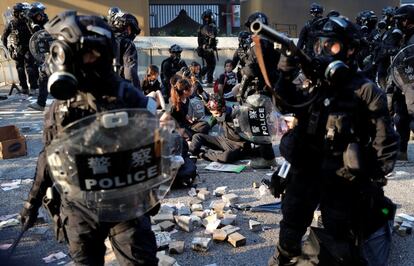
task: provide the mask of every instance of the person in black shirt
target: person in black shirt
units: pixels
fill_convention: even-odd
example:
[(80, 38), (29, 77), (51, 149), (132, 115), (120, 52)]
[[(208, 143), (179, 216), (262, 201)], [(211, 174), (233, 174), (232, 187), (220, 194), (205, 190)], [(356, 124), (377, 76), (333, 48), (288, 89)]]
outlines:
[(162, 110), (165, 110), (165, 103), (161, 90), (161, 84), (158, 79), (159, 75), (159, 69), (158, 67), (154, 65), (150, 65), (147, 69), (146, 75), (142, 83), (141, 87), (145, 95), (152, 97), (156, 99), (158, 107), (161, 107)]
[(183, 50), (179, 45), (175, 44), (169, 48), (170, 55), (171, 56), (162, 61), (161, 66), (161, 78), (162, 84), (165, 90), (165, 97), (166, 101), (168, 101), (170, 97), (171, 87), (170, 83), (170, 79), (180, 70), (184, 67), (188, 67), (185, 61), (181, 59), (181, 54)]
[[(231, 70), (234, 68), (232, 60), (226, 60), (224, 65), (225, 73), (221, 74), (218, 80), (218, 91), (219, 95), (223, 96), (228, 93), (231, 92), (234, 86), (237, 85), (237, 77), (236, 73)], [(232, 101), (236, 101), (233, 96), (229, 98), (227, 98), (227, 100)]]

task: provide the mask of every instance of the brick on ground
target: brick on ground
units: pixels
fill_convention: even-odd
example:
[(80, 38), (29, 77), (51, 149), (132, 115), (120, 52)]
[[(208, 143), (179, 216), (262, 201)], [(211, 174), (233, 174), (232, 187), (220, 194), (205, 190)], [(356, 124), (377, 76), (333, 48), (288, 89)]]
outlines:
[(213, 240), (218, 241), (224, 241), (226, 240), (228, 235), (225, 230), (221, 229), (215, 229), (213, 232)]
[(236, 194), (232, 193), (228, 194), (226, 194), (222, 196), (222, 199), (224, 202), (229, 204), (232, 205), (238, 202), (238, 196)]
[(169, 221), (164, 221), (158, 224), (160, 227), (162, 231), (166, 231), (168, 232), (173, 230), (175, 226), (175, 224)]
[(193, 231), (193, 227), (192, 218), (189, 216), (177, 216), (176, 215), (175, 220), (177, 224), (180, 229), (187, 232), (191, 232)]
[(152, 220), (157, 224), (158, 224), (162, 222), (167, 221), (173, 222), (174, 221), (174, 217), (172, 213), (168, 213), (164, 214), (158, 214), (152, 217)]
[(204, 251), (202, 252), (208, 251), (209, 247), (210, 249), (211, 238), (197, 237), (195, 237), (192, 241), (192, 242), (191, 246), (193, 250), (198, 251)]
[(253, 220), (249, 220), (249, 229), (254, 232), (261, 231), (262, 229), (262, 224), (260, 222)]
[(185, 242), (183, 241), (174, 241), (169, 244), (169, 254), (182, 254), (184, 251), (185, 246)]
[(239, 247), (245, 245), (246, 243), (246, 238), (244, 236), (237, 232), (228, 235), (228, 240), (227, 240), (231, 245), (235, 247)]

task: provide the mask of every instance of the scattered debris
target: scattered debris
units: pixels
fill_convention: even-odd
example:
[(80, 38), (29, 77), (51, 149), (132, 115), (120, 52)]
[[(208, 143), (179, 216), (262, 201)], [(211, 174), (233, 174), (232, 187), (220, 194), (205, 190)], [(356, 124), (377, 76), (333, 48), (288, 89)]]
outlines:
[(17, 217), (19, 214), (17, 213), (12, 214), (4, 215), (0, 216), (0, 221), (2, 221), (9, 220), (9, 219)]
[(269, 194), (270, 192), (267, 186), (263, 185), (260, 185), (259, 189), (259, 193), (261, 197), (262, 197)]
[(192, 232), (193, 230), (193, 222), (191, 217), (189, 216), (177, 216), (176, 215), (175, 220), (180, 229), (187, 232)]
[(191, 188), (188, 193), (189, 196), (193, 197), (197, 196), (197, 193), (195, 188)]
[(228, 242), (235, 247), (239, 247), (245, 245), (246, 243), (246, 238), (244, 236), (237, 232), (233, 233), (228, 235)]
[(157, 224), (162, 222), (164, 221), (168, 221), (172, 222), (174, 221), (174, 217), (172, 213), (162, 213), (158, 214), (152, 217), (153, 221)]
[(412, 232), (414, 221), (414, 217), (403, 213), (401, 213), (396, 216), (394, 220), (394, 225), (393, 227), (395, 231), (396, 229), (397, 234), (401, 236), (405, 236), (411, 234)]
[(45, 263), (49, 263), (53, 262), (57, 260), (63, 259), (64, 258), (68, 256), (64, 253), (60, 251), (61, 252), (51, 254), (48, 256), (43, 258), (43, 260)]
[(226, 225), (228, 226), (223, 226), (225, 227), (221, 228), (223, 230), (229, 235), (240, 230), (240, 228), (232, 225)]
[(208, 251), (211, 242), (211, 238), (197, 237), (195, 237), (192, 241), (191, 248), (196, 251), (201, 251), (203, 252)]
[(205, 168), (205, 169), (215, 171), (228, 172), (239, 173), (245, 169), (247, 167), (244, 165), (224, 164), (216, 162), (212, 162), (206, 167)]
[(213, 232), (213, 240), (218, 241), (224, 241), (226, 240), (228, 235), (225, 230), (221, 229), (215, 229)]
[(262, 229), (262, 224), (260, 222), (253, 220), (249, 220), (249, 229), (254, 232), (261, 231)]
[(175, 213), (175, 209), (174, 207), (167, 204), (162, 204), (159, 211), (159, 214), (173, 214)]
[(204, 201), (208, 199), (209, 199), (211, 193), (207, 190), (200, 190), (197, 195), (197, 199), (198, 197), (199, 199)]
[(183, 205), (185, 204), (180, 203), (176, 205), (177, 209), (177, 214), (180, 215), (191, 215), (191, 209), (187, 206)]
[(217, 187), (213, 192), (213, 195), (219, 197), (220, 197), (227, 193), (227, 186), (219, 186), (221, 187)]
[(192, 204), (191, 207), (191, 209), (193, 212), (198, 211), (203, 211), (203, 207), (202, 204)]
[(166, 231), (169, 232), (173, 230), (175, 226), (175, 224), (169, 221), (164, 221), (158, 224), (160, 227), (162, 231)]
[(176, 259), (165, 254), (161, 253), (157, 253), (157, 258), (159, 259), (158, 266), (176, 266), (178, 265)]
[(14, 180), (13, 182), (5, 183), (4, 183), (0, 185), (3, 191), (7, 191), (19, 188), (21, 183), (21, 180)]
[(8, 227), (15, 226), (19, 225), (20, 223), (17, 219), (13, 218), (11, 219), (10, 219), (0, 222), (0, 229), (3, 229)]
[(182, 254), (184, 251), (185, 246), (185, 242), (183, 241), (174, 241), (169, 244), (169, 254)]
[(414, 222), (414, 217), (406, 214), (405, 213), (401, 213), (396, 216), (402, 218), (402, 219), (410, 222)]
[(255, 181), (252, 183), (252, 187), (256, 189), (260, 187), (260, 182)]
[(234, 224), (236, 220), (237, 216), (236, 214), (224, 214), (223, 219), (222, 218), (221, 223), (223, 226), (230, 225)]
[(161, 230), (161, 226), (160, 228), (159, 224), (156, 224), (151, 226), (151, 230), (154, 232), (160, 232)]
[(0, 244), (0, 250), (7, 250), (14, 244)]
[(163, 248), (167, 247), (172, 240), (171, 239), (170, 233), (166, 232), (155, 232), (156, 241), (158, 249), (159, 248)]
[(230, 204), (228, 205), (233, 205), (238, 202), (238, 196), (236, 194), (232, 193), (230, 194), (226, 194), (222, 196), (222, 200), (226, 203)]

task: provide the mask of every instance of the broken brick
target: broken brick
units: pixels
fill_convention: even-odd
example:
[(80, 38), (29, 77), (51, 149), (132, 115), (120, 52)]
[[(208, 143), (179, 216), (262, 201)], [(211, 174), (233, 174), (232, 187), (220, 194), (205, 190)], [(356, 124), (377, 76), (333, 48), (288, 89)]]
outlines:
[(169, 221), (164, 221), (158, 224), (160, 227), (162, 231), (166, 231), (168, 232), (173, 230), (175, 226), (175, 224)]
[(184, 250), (185, 245), (184, 241), (174, 241), (169, 244), (169, 253), (172, 254), (182, 254)]
[(192, 220), (190, 216), (176, 216), (175, 218), (176, 224), (177, 222), (178, 227), (184, 231), (189, 232), (193, 231), (193, 225)]
[(228, 242), (235, 247), (239, 247), (245, 245), (246, 243), (246, 238), (242, 235), (239, 233), (236, 232), (229, 235), (228, 236)]
[(213, 232), (213, 240), (218, 241), (225, 241), (227, 238), (228, 234), (222, 229), (215, 229)]
[(228, 194), (226, 194), (222, 196), (222, 200), (226, 203), (231, 204), (229, 205), (233, 205), (238, 202), (238, 196), (236, 194), (232, 193)]
[(253, 220), (249, 220), (249, 228), (250, 230), (255, 232), (256, 231), (261, 231), (262, 229), (262, 224), (260, 222)]

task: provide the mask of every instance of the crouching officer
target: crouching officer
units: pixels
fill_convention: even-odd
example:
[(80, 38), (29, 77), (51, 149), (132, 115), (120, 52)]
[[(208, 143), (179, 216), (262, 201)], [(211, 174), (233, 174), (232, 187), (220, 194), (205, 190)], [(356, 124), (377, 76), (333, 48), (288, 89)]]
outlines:
[[(105, 252), (104, 240), (109, 237), (116, 256), (121, 265), (157, 265), (155, 236), (151, 230), (150, 220), (147, 214), (158, 202), (158, 196), (167, 192), (158, 188), (158, 184), (168, 185), (173, 176), (171, 156), (167, 156), (169, 149), (166, 134), (155, 118), (155, 102), (134, 88), (130, 83), (119, 78), (113, 70), (114, 47), (114, 39), (109, 25), (98, 16), (78, 16), (75, 11), (68, 11), (57, 16), (44, 26), (55, 39), (50, 48), (50, 54), (47, 60), (51, 73), (48, 84), (49, 91), (56, 100), (46, 115), (44, 133), (45, 148), (39, 155), (35, 180), (21, 214), (22, 223), (25, 229), (33, 226), (43, 199), (49, 187), (55, 188), (61, 200), (59, 221), (62, 225), (71, 256), (77, 265), (103, 265)], [(142, 108), (140, 109), (120, 109), (122, 108)]]
[[(283, 219), (280, 223), (280, 234), (276, 252), (269, 261), (269, 265), (297, 265), (301, 258), (301, 239), (312, 222), (313, 214), (319, 203), (324, 227), (323, 233), (316, 231), (321, 246), (318, 258), (321, 265), (385, 265), (389, 254), (391, 237), (389, 221), (393, 219), (395, 205), (384, 194), (383, 187), (386, 183), (385, 176), (393, 170), (398, 149), (398, 137), (392, 125), (385, 94), (370, 81), (356, 72), (355, 55), (359, 46), (359, 34), (357, 28), (349, 21), (343, 17), (332, 17), (327, 19), (317, 37), (314, 47), (315, 56), (312, 61), (310, 70), (303, 69), (306, 75), (311, 78), (312, 89), (295, 80), (291, 70), (293, 60), (280, 59), (279, 68), (284, 72), (276, 88), (277, 93), (285, 102), (279, 101), (282, 112), (294, 113), (297, 119), (297, 125), (282, 137), (280, 148), (281, 153), (291, 165), (288, 175), (289, 180), (282, 206)], [(299, 103), (308, 103), (294, 106)]]

